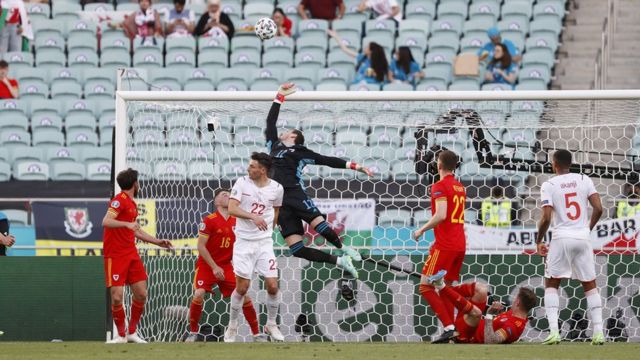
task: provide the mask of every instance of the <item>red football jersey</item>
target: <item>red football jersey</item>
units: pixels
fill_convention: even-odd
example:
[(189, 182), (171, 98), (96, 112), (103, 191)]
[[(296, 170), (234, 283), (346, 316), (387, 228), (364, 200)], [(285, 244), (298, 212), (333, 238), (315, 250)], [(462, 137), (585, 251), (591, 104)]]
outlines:
[[(512, 343), (517, 341), (523, 333), (527, 323), (527, 319), (514, 316), (510, 310), (497, 315), (492, 321), (492, 325), (494, 332), (502, 332), (506, 337), (504, 344)], [(486, 319), (481, 321), (475, 334), (473, 342), (478, 343), (484, 343), (484, 328)]]
[(436, 208), (438, 199), (446, 198), (447, 204), (447, 212), (445, 220), (439, 224), (434, 228), (435, 238), (434, 249), (457, 251), (465, 251), (466, 247), (466, 240), (464, 230), (464, 212), (466, 205), (466, 194), (464, 186), (451, 175), (448, 175), (433, 185), (431, 191), (431, 204), (432, 214), (436, 214)]
[[(122, 257), (138, 253), (135, 244), (135, 236), (133, 231), (125, 227), (119, 228), (109, 228), (105, 227), (103, 234), (103, 243), (104, 257)], [(116, 220), (127, 222), (135, 222), (138, 215), (137, 207), (134, 201), (126, 193), (121, 192), (112, 199), (107, 212), (116, 216)]]
[[(231, 216), (226, 219), (217, 210), (216, 212), (204, 217), (199, 227), (199, 235), (208, 237), (206, 247), (216, 264), (221, 267), (231, 265), (235, 236), (233, 229), (236, 224), (236, 218)], [(208, 266), (203, 258), (199, 256), (196, 266)]]

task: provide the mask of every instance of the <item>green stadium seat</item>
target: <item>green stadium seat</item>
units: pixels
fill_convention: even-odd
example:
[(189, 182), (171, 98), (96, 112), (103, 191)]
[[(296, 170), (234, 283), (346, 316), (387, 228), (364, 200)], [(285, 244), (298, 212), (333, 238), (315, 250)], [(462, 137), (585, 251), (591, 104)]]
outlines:
[(229, 16), (231, 20), (238, 20), (241, 18), (242, 14), (242, 7), (240, 3), (228, 2), (223, 2), (225, 3), (221, 3), (221, 11), (228, 15)]
[(221, 167), (221, 172), (220, 174), (222, 179), (234, 180), (247, 174), (247, 165), (240, 159), (233, 161), (224, 163)]
[(42, 148), (26, 146), (19, 147), (13, 147), (10, 152), (11, 152), (11, 161), (15, 164), (22, 162), (44, 162), (45, 160), (44, 152)]
[(135, 161), (131, 161), (130, 164), (128, 161), (128, 166), (137, 170), (139, 174), (139, 179), (142, 180), (149, 180), (155, 177), (154, 176), (154, 175), (151, 164), (144, 162)]
[(481, 90), (484, 91), (509, 91), (513, 90), (513, 89), (512, 85), (501, 83), (489, 83), (481, 86)]
[(377, 225), (384, 228), (395, 228), (397, 229), (405, 227), (410, 227), (412, 218), (410, 210), (394, 209), (384, 210), (379, 213), (377, 221)]
[(271, 17), (273, 12), (274, 6), (273, 2), (268, 3), (264, 3), (260, 2), (261, 3), (245, 3), (243, 11), (245, 19), (260, 18), (265, 17)]
[(342, 67), (333, 67), (323, 68), (319, 70), (316, 78), (318, 82), (322, 82), (325, 86), (332, 83), (339, 85), (344, 85), (346, 88), (346, 85), (351, 83), (354, 76), (355, 71), (352, 65), (350, 71)]
[(317, 79), (316, 78), (318, 70), (312, 68), (304, 67), (294, 68), (289, 70), (285, 72), (285, 78), (287, 82), (294, 82), (298, 86), (305, 82), (311, 83), (312, 85), (316, 83)]
[[(361, 37), (356, 35), (346, 34), (341, 37), (342, 44), (346, 45), (349, 48), (357, 52), (361, 51)], [(332, 37), (329, 41), (329, 47), (330, 51), (335, 52), (342, 52), (340, 44)]]
[(47, 34), (48, 35), (36, 38), (34, 46), (37, 56), (41, 56), (40, 52), (45, 49), (52, 49), (57, 50), (61, 52), (65, 52), (65, 41), (61, 33), (57, 33)]
[(259, 78), (254, 80), (250, 82), (249, 89), (252, 91), (272, 91), (275, 89), (277, 89), (281, 82), (276, 79), (271, 77), (265, 77)]
[(437, 13), (438, 19), (449, 21), (458, 21), (461, 23), (467, 18), (468, 14), (468, 6), (466, 0), (459, 1), (454, 1), (440, 2), (440, 3), (437, 9)]
[(326, 36), (318, 38), (316, 37), (306, 36), (308, 37), (301, 37), (296, 40), (296, 51), (300, 52), (309, 51), (309, 50), (314, 51), (316, 50), (326, 52), (328, 47)]
[(83, 34), (90, 35), (94, 36), (94, 40), (97, 44), (96, 37), (98, 26), (98, 24), (91, 21), (86, 20), (82, 19), (81, 20), (73, 21), (66, 23), (67, 27), (66, 26), (66, 31), (68, 35), (68, 40), (75, 36), (79, 34)]
[(196, 64), (196, 60), (195, 53), (190, 50), (175, 49), (168, 51), (166, 56), (165, 61), (167, 68), (176, 69), (189, 69), (194, 68)]
[(427, 65), (424, 71), (424, 77), (421, 82), (421, 83), (435, 79), (443, 80), (447, 84), (451, 83), (452, 75), (452, 67), (450, 63), (443, 62), (441, 63), (432, 63)]
[(469, 12), (469, 18), (493, 20), (494, 24), (500, 13), (500, 3), (496, 0), (483, 0), (481, 1), (475, 1), (470, 5)]
[(67, 131), (67, 146), (72, 147), (80, 148), (89, 147), (93, 147), (98, 146), (99, 142), (98, 137), (95, 131), (77, 130)]
[(67, 44), (69, 51), (91, 51), (97, 54), (97, 43), (95, 39), (95, 35), (88, 33), (76, 33), (69, 37)]
[(43, 129), (54, 129), (60, 131), (62, 128), (62, 119), (58, 114), (43, 112), (32, 115), (31, 124), (32, 130)]
[(553, 19), (561, 23), (565, 15), (565, 3), (561, 0), (551, 1), (553, 0), (547, 0), (543, 3), (537, 3), (533, 8), (533, 15), (534, 19), (540, 19), (546, 17)]
[(243, 49), (231, 53), (230, 59), (230, 63), (231, 67), (241, 69), (239, 68), (246, 69), (259, 68), (261, 59), (260, 52), (256, 50)]
[(64, 105), (64, 114), (68, 116), (72, 114), (80, 113), (84, 113), (94, 115), (97, 108), (95, 104), (94, 104), (92, 100), (79, 99), (67, 101)]
[(115, 87), (112, 83), (108, 83), (103, 81), (90, 81), (84, 86), (84, 90), (85, 98), (89, 100), (113, 100), (115, 92)]
[(297, 52), (295, 56), (295, 64), (296, 68), (308, 68), (317, 70), (318, 69), (326, 66), (326, 57), (324, 51), (312, 50), (306, 50), (301, 52)]
[(67, 61), (65, 54), (62, 50), (56, 49), (45, 48), (38, 51), (36, 59), (36, 66), (41, 69), (46, 68), (48, 69), (64, 67)]
[(367, 138), (366, 132), (359, 129), (353, 130), (343, 130), (339, 131), (336, 135), (336, 143), (338, 146), (351, 145), (366, 146)]
[(84, 5), (84, 11), (87, 12), (93, 12), (102, 13), (114, 10), (114, 6), (112, 4), (108, 3), (88, 3)]
[(468, 79), (459, 79), (455, 80), (450, 84), (448, 89), (451, 91), (476, 91), (480, 90), (480, 86), (476, 80)]
[(161, 50), (159, 48), (151, 47), (143, 47), (139, 48), (136, 48), (135, 52), (133, 56), (133, 63), (134, 67), (147, 68), (145, 69), (159, 68), (163, 68), (163, 58)]
[(532, 3), (526, 0), (520, 1), (509, 1), (505, 2), (501, 9), (501, 16), (503, 17), (513, 15), (523, 16), (526, 19), (530, 19), (533, 14)]
[(200, 37), (198, 40), (198, 47), (200, 54), (205, 53), (209, 51), (218, 51), (228, 53), (230, 46), (229, 40), (225, 37)]
[(167, 37), (165, 44), (167, 53), (172, 50), (189, 51), (195, 53), (197, 46), (195, 39), (191, 37)]
[(131, 44), (128, 38), (122, 33), (110, 33), (110, 34), (102, 36), (100, 44), (101, 50), (103, 55), (106, 50), (117, 50), (121, 52), (126, 51), (128, 55), (131, 49)]
[(382, 88), (383, 91), (413, 91), (414, 89), (413, 85), (405, 83), (399, 83), (393, 82), (395, 83), (384, 84)]
[(12, 112), (12, 114), (8, 116), (2, 113), (2, 119), (0, 122), (0, 132), (5, 131), (18, 130), (27, 131), (29, 126), (29, 120), (25, 114), (17, 112)]
[(134, 141), (138, 147), (165, 147), (165, 137), (163, 132), (158, 130), (141, 130), (133, 132), (133, 137)]
[(307, 20), (301, 20), (298, 24), (298, 32), (301, 37), (314, 36), (320, 35), (326, 37), (326, 33), (329, 28), (329, 22), (325, 20), (321, 19), (309, 19)]
[(11, 178), (11, 166), (9, 163), (0, 160), (0, 182), (5, 182), (10, 180)]
[(558, 48), (558, 41), (556, 36), (546, 33), (536, 33), (528, 37), (525, 43), (525, 47), (527, 52), (532, 51), (537, 51), (544, 50), (548, 52), (551, 57), (555, 58), (555, 53)]
[(371, 37), (377, 38), (382, 37), (394, 37), (396, 30), (396, 21), (388, 19), (384, 19), (382, 20), (370, 20), (365, 22), (365, 32), (366, 36)]
[(51, 12), (49, 4), (35, 3), (30, 2), (25, 4), (25, 6), (30, 19), (33, 23), (43, 20), (48, 20), (50, 16)]
[(49, 179), (49, 165), (45, 163), (41, 162), (23, 162), (14, 166), (14, 179), (22, 181), (45, 181)]
[(217, 167), (212, 163), (208, 161), (195, 161), (189, 162), (188, 173), (187, 178), (191, 180), (200, 181), (206, 181), (215, 179), (219, 177), (219, 173)]
[(522, 68), (518, 74), (518, 81), (527, 80), (536, 80), (541, 82), (545, 87), (550, 81), (550, 73), (549, 69), (545, 66), (528, 65), (528, 66)]
[(85, 113), (73, 113), (66, 116), (65, 121), (65, 128), (67, 132), (76, 130), (89, 131), (96, 131), (97, 120), (93, 115)]
[(263, 66), (266, 68), (271, 68), (283, 70), (293, 67), (293, 52), (291, 52), (287, 49), (283, 48), (273, 48), (266, 51), (263, 56), (262, 59)]
[(216, 68), (227, 68), (229, 64), (229, 55), (225, 52), (211, 49), (207, 51), (198, 55), (198, 66), (201, 68), (209, 68), (207, 69)]
[(463, 24), (463, 34), (467, 35), (470, 33), (486, 34), (487, 29), (496, 26), (496, 22), (493, 18), (477, 17), (470, 17), (470, 19)]
[(431, 22), (436, 16), (436, 1), (432, 0), (423, 0), (411, 1), (411, 0), (406, 4), (405, 11), (405, 18), (411, 20), (419, 20)]
[(9, 52), (4, 54), (3, 59), (10, 64), (10, 68), (16, 70), (20, 68), (32, 68), (34, 63), (34, 59), (32, 54), (28, 52)]
[(25, 82), (34, 80), (44, 82), (44, 83), (48, 82), (50, 77), (48, 69), (42, 69), (25, 67), (23, 68), (18, 68), (15, 72), (15, 77), (21, 85)]
[(397, 182), (401, 182), (416, 181), (418, 177), (417, 173), (415, 171), (415, 165), (413, 161), (409, 160), (402, 161), (397, 161), (393, 163), (392, 170), (392, 179)]
[(422, 82), (416, 86), (416, 90), (419, 91), (446, 91), (447, 89), (447, 84), (444, 80), (440, 79), (429, 79), (427, 80)]
[(35, 38), (41, 38), (56, 34), (61, 36), (64, 38), (66, 34), (65, 27), (65, 23), (58, 19), (51, 20), (47, 19), (45, 20), (40, 20), (36, 22), (33, 22), (33, 27)]
[(439, 33), (434, 35), (429, 39), (428, 46), (428, 52), (449, 51), (453, 51), (455, 54), (458, 51), (460, 42), (458, 36), (453, 33)]
[(559, 36), (562, 30), (562, 24), (558, 23), (553, 19), (546, 17), (542, 17), (544, 18), (536, 19), (530, 22), (529, 26), (530, 32), (530, 36), (537, 36), (545, 34), (546, 35), (553, 36), (556, 38)]
[(164, 49), (164, 45), (165, 39), (161, 37), (155, 37), (152, 42), (150, 38), (145, 41), (140, 37), (136, 37), (133, 41), (133, 48), (136, 52), (142, 49), (157, 49), (162, 53)]
[(361, 38), (362, 34), (363, 23), (359, 20), (347, 19), (335, 19), (331, 24), (332, 29), (342, 38), (349, 36)]
[(553, 55), (550, 55), (547, 49), (541, 48), (537, 48), (527, 51), (524, 55), (522, 61), (523, 67), (534, 66), (543, 66), (550, 72), (554, 65), (555, 59)]
[(191, 130), (178, 129), (176, 130), (170, 130), (168, 134), (168, 143), (169, 147), (180, 146), (196, 146), (199, 142), (199, 140), (196, 133)]
[(404, 19), (400, 24), (398, 30), (400, 35), (404, 35), (417, 37), (419, 36), (428, 37), (430, 31), (429, 22), (425, 20), (417, 19)]
[(31, 144), (31, 135), (29, 132), (22, 130), (10, 130), (8, 131), (4, 131), (0, 132), (0, 143), (3, 147), (7, 147), (30, 146)]
[(437, 20), (432, 23), (431, 28), (431, 33), (433, 37), (444, 34), (450, 35), (454, 35), (458, 37), (462, 34), (463, 25), (463, 21), (459, 21), (454, 19), (449, 19), (447, 20)]
[(86, 172), (86, 179), (90, 181), (109, 181), (111, 177), (111, 162), (90, 162), (86, 164), (87, 169)]
[(345, 53), (340, 50), (336, 50), (329, 53), (328, 58), (328, 67), (350, 67), (355, 69), (355, 58)]
[(461, 39), (460, 43), (461, 49), (461, 53), (470, 52), (476, 52), (484, 46), (489, 40), (488, 36), (484, 33), (473, 33), (480, 36), (465, 36)]
[(231, 45), (231, 51), (233, 52), (241, 50), (245, 50), (261, 52), (262, 48), (262, 41), (257, 37), (237, 37), (232, 40)]
[[(112, 152), (111, 148), (97, 147), (86, 147), (81, 149), (80, 156), (81, 161), (86, 163), (89, 162), (111, 162)], [(76, 148), (72, 150), (77, 150)]]
[(21, 83), (19, 89), (19, 95), (22, 100), (26, 100), (28, 101), (36, 99), (45, 99), (49, 97), (49, 92), (48, 85), (40, 81), (31, 80)]
[(349, 91), (380, 91), (380, 85), (376, 84), (363, 83), (359, 83), (357, 84), (353, 84), (349, 86)]
[(78, 181), (85, 180), (86, 176), (86, 169), (84, 164), (76, 163), (68, 163), (57, 163), (52, 165), (51, 170), (51, 179), (55, 181)]
[(80, 17), (79, 13), (82, 11), (81, 5), (79, 3), (75, 3), (60, 1), (56, 1), (52, 9), (52, 14), (54, 19), (64, 22), (70, 22), (78, 20)]
[(80, 152), (76, 149), (64, 147), (48, 147), (44, 155), (46, 162), (52, 165), (56, 163), (65, 162), (70, 162), (72, 163), (80, 161)]
[(82, 97), (82, 89), (81, 84), (67, 81), (55, 81), (55, 79), (51, 85), (51, 97), (53, 100), (60, 101), (74, 100)]
[(32, 117), (38, 114), (62, 115), (63, 113), (61, 109), (61, 105), (58, 101), (50, 100), (37, 99), (39, 100), (34, 100), (30, 102), (30, 113)]
[(424, 58), (424, 54), (426, 50), (427, 46), (427, 41), (426, 37), (422, 36), (416, 36), (412, 35), (402, 34), (397, 38), (396, 43), (396, 47), (404, 46), (408, 47), (417, 55), (413, 57), (421, 60), (420, 61)]
[(501, 31), (501, 35), (507, 34), (513, 32), (520, 33), (523, 37), (528, 33), (529, 29), (529, 21), (527, 20), (523, 21), (521, 18), (517, 17), (513, 18), (508, 16), (499, 21), (497, 25), (498, 29)]
[(33, 130), (33, 146), (64, 146), (64, 137), (63, 133), (56, 129), (46, 128), (41, 128)]

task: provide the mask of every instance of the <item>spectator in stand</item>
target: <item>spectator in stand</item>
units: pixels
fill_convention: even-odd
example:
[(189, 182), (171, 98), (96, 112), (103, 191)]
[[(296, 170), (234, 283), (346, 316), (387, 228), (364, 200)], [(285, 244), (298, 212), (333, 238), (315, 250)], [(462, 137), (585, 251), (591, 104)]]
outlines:
[(156, 44), (156, 37), (164, 37), (162, 24), (159, 13), (151, 8), (151, 0), (138, 0), (140, 9), (124, 18), (126, 19), (120, 24), (111, 23), (110, 26), (115, 28), (122, 27), (126, 35), (131, 39), (138, 38), (142, 38), (142, 44)]
[[(342, 19), (346, 10), (343, 0), (302, 0), (298, 6), (298, 12), (301, 18), (305, 20), (312, 18), (317, 19), (322, 19), (330, 21), (337, 19)], [(310, 16), (306, 14), (308, 10)]]
[(8, 78), (9, 64), (4, 60), (0, 60), (0, 99), (4, 99), (19, 98), (19, 88), (17, 80)]
[(376, 20), (390, 19), (394, 20), (399, 23), (402, 19), (402, 15), (401, 8), (397, 0), (362, 0), (358, 7), (358, 12), (363, 12), (370, 8), (375, 12), (376, 16)]
[(511, 85), (513, 87), (516, 80), (518, 67), (512, 60), (507, 47), (503, 44), (496, 44), (495, 49), (494, 56), (487, 66), (487, 71), (485, 74), (485, 83), (498, 83)]
[(390, 82), (394, 79), (388, 63), (384, 48), (377, 43), (371, 42), (364, 48), (362, 53), (358, 53), (345, 45), (335, 31), (329, 29), (328, 34), (335, 39), (340, 46), (342, 51), (356, 59), (356, 76), (353, 84), (366, 83), (383, 85)]
[(634, 217), (640, 213), (640, 182), (635, 184), (627, 184), (625, 187), (625, 192), (626, 196), (623, 200), (619, 200), (617, 203), (616, 217), (619, 218)]
[(33, 40), (33, 32), (26, 8), (23, 0), (0, 0), (0, 55), (10, 52), (28, 51), (29, 47), (28, 43), (24, 39), (29, 40)]
[(495, 49), (498, 44), (502, 44), (507, 47), (511, 56), (513, 62), (518, 63), (521, 61), (522, 57), (517, 47), (511, 41), (506, 39), (502, 40), (499, 28), (493, 27), (487, 30), (487, 34), (490, 39), (490, 42), (484, 45), (477, 53), (481, 61), (485, 60), (489, 61), (489, 62), (493, 60)]
[(198, 22), (194, 31), (194, 35), (198, 36), (213, 37), (218, 37), (225, 36), (230, 39), (232, 38), (235, 30), (232, 22), (228, 15), (221, 11), (220, 0), (208, 0), (207, 7), (207, 12), (202, 15)]
[(424, 75), (418, 63), (414, 59), (410, 48), (406, 46), (400, 46), (396, 52), (391, 64), (391, 70), (395, 81), (407, 83), (415, 86), (416, 80), (422, 78)]
[(510, 227), (515, 216), (511, 200), (504, 196), (504, 192), (503, 188), (499, 186), (496, 186), (492, 188), (491, 197), (484, 200), (481, 205), (481, 211), (482, 225), (489, 227)]
[(9, 224), (8, 220), (6, 216), (3, 212), (0, 212), (0, 256), (6, 256), (6, 248), (14, 245), (15, 241), (15, 237), (9, 234)]
[(277, 26), (278, 30), (278, 36), (287, 37), (291, 37), (292, 21), (285, 15), (284, 11), (280, 8), (275, 8), (272, 15), (272, 19)]
[(167, 17), (167, 37), (191, 37), (195, 27), (195, 13), (191, 10), (185, 8), (186, 0), (174, 0), (174, 9), (171, 9)]

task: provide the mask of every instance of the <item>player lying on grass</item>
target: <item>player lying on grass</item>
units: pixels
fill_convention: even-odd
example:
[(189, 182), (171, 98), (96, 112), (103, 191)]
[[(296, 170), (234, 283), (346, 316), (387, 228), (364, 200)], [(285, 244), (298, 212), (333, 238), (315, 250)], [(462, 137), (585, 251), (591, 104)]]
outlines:
[[(284, 191), (284, 198), (278, 223), (281, 233), (290, 249), (292, 255), (315, 262), (322, 262), (335, 264), (349, 272), (353, 277), (357, 278), (358, 274), (352, 263), (352, 259), (358, 262), (362, 259), (361, 255), (351, 247), (344, 246), (338, 235), (331, 227), (304, 189), (302, 178), (302, 172), (306, 165), (322, 165), (340, 169), (349, 169), (361, 172), (371, 177), (372, 173), (367, 167), (335, 157), (325, 156), (308, 149), (305, 145), (305, 139), (301, 130), (296, 129), (288, 130), (278, 136), (276, 125), (278, 119), (280, 107), (285, 102), (285, 97), (295, 92), (295, 86), (292, 82), (281, 85), (268, 114), (266, 122), (266, 133), (267, 148), (274, 162), (274, 168), (273, 179), (282, 184)], [(303, 241), (304, 230), (303, 221), (334, 246), (343, 251), (345, 255), (341, 257), (337, 257), (316, 249), (304, 246)]]
[(464, 343), (491, 344), (508, 344), (517, 341), (522, 334), (527, 324), (529, 311), (537, 305), (537, 297), (531, 289), (523, 287), (519, 289), (510, 310), (506, 311), (500, 302), (494, 301), (483, 318), (487, 303), (488, 290), (485, 284), (475, 282), (462, 284), (457, 286), (448, 286), (443, 280), (447, 272), (443, 270), (425, 280), (430, 283), (439, 290), (440, 296), (448, 298), (459, 311), (454, 324), (459, 335), (455, 338), (455, 342)]
[[(215, 212), (204, 217), (199, 227), (198, 244), (199, 256), (196, 263), (194, 281), (194, 293), (189, 312), (190, 333), (184, 342), (195, 342), (199, 331), (199, 323), (203, 309), (205, 292), (213, 293), (213, 286), (216, 285), (222, 296), (226, 298), (230, 297), (236, 285), (236, 278), (232, 264), (232, 256), (235, 240), (233, 229), (236, 225), (236, 218), (229, 215), (228, 209), (230, 190), (224, 189), (217, 189), (214, 198)], [(261, 341), (265, 340), (259, 333), (259, 325), (256, 312), (250, 297), (245, 295), (242, 307), (243, 314), (249, 325), (255, 341)]]
[[(104, 229), (103, 240), (104, 266), (107, 286), (110, 290), (112, 315), (118, 334), (108, 343), (124, 343), (128, 342), (141, 343), (147, 342), (135, 332), (137, 325), (142, 315), (147, 297), (147, 275), (135, 245), (136, 238), (145, 242), (154, 244), (160, 247), (171, 249), (172, 245), (170, 241), (157, 239), (141, 229), (136, 219), (138, 214), (137, 207), (134, 199), (139, 192), (138, 172), (130, 168), (120, 172), (117, 176), (116, 180), (122, 191), (112, 199), (102, 222)], [(125, 321), (125, 312), (123, 307), (124, 285), (131, 286), (132, 298), (129, 323), (127, 332)]]

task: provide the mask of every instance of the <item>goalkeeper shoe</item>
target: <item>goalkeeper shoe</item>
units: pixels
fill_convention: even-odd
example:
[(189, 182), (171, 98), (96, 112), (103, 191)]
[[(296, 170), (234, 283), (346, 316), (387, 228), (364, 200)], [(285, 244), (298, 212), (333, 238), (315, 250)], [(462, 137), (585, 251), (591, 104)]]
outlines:
[(284, 337), (279, 328), (277, 324), (266, 324), (264, 328), (265, 334), (269, 335), (270, 336), (272, 341), (277, 342), (282, 342), (284, 341)]
[(351, 257), (353, 261), (359, 262), (362, 261), (362, 257), (360, 253), (352, 247), (344, 246), (342, 248), (343, 253)]
[(559, 332), (557, 331), (552, 331), (549, 335), (542, 343), (544, 345), (553, 345), (558, 344), (561, 342), (561, 338)]
[(238, 324), (232, 324), (230, 323), (227, 328), (224, 334), (224, 342), (231, 343), (235, 342), (238, 331)]
[(603, 332), (599, 332), (593, 335), (591, 344), (594, 345), (604, 345), (605, 341), (606, 342)]
[(132, 333), (134, 334), (128, 334), (126, 340), (127, 338), (127, 342), (142, 344), (146, 344), (148, 342), (145, 340), (140, 336), (136, 333)]
[(116, 335), (113, 339), (107, 341), (106, 344), (122, 344), (127, 343), (127, 338)]
[(197, 341), (197, 333), (190, 332), (188, 336), (185, 338), (184, 342), (189, 343), (193, 343)]
[(430, 343), (434, 344), (438, 344), (451, 343), (455, 342), (455, 340), (459, 335), (459, 334), (455, 329), (446, 330), (437, 338)]
[(342, 268), (346, 271), (350, 273), (355, 279), (358, 279), (358, 273), (354, 266), (353, 265), (351, 257), (347, 255), (343, 255), (343, 256), (337, 258), (337, 265)]

